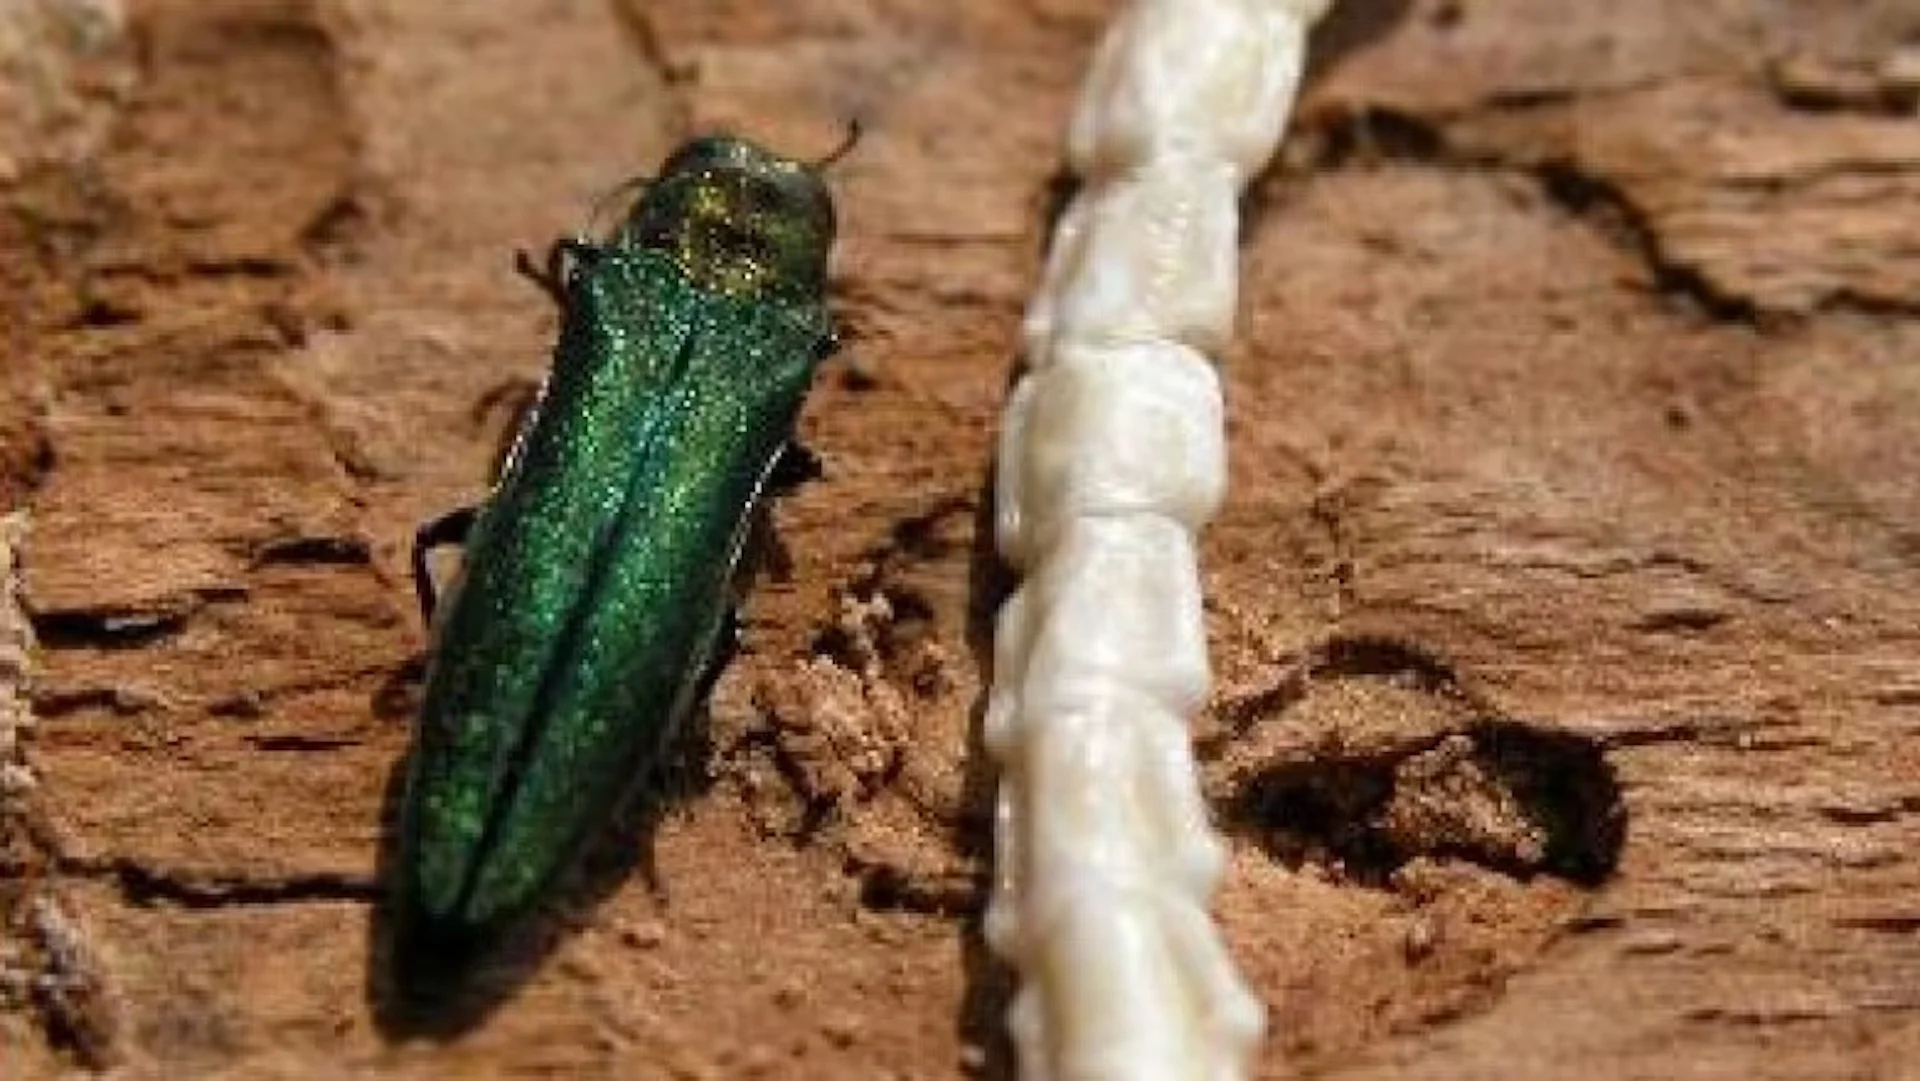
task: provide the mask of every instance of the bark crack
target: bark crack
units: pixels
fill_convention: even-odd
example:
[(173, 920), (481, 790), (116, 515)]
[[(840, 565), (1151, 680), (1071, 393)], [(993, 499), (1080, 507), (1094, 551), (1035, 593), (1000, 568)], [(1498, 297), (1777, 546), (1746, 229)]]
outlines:
[[(1528, 178), (1548, 200), (1577, 219), (1593, 224), (1616, 246), (1644, 265), (1657, 292), (1687, 300), (1714, 321), (1765, 327), (1782, 317), (1837, 311), (1900, 316), (1920, 316), (1920, 288), (1905, 289), (1902, 281), (1862, 277), (1864, 264), (1848, 253), (1846, 226), (1835, 224), (1835, 243), (1736, 253), (1738, 235), (1704, 232), (1698, 221), (1744, 216), (1775, 233), (1804, 230), (1813, 213), (1852, 211), (1860, 196), (1841, 190), (1871, 180), (1884, 186), (1883, 201), (1896, 202), (1920, 182), (1920, 161), (1902, 156), (1899, 147), (1849, 153), (1840, 133), (1826, 158), (1810, 150), (1811, 164), (1777, 160), (1768, 146), (1726, 160), (1666, 162), (1650, 177), (1637, 176), (1604, 155), (1593, 156), (1555, 131), (1591, 125), (1593, 101), (1628, 102), (1681, 84), (1678, 76), (1588, 91), (1557, 88), (1495, 94), (1468, 107), (1428, 113), (1387, 102), (1362, 102), (1324, 108), (1303, 118), (1300, 130), (1311, 170), (1337, 170), (1385, 161), (1414, 163), (1455, 170), (1504, 172)], [(1888, 235), (1881, 248), (1891, 261), (1908, 262), (1911, 240)], [(1775, 228), (1766, 223), (1789, 213), (1796, 221)], [(1641, 187), (1659, 194), (1659, 207), (1648, 204)], [(1774, 263), (1808, 263), (1788, 274)], [(1816, 190), (1825, 183), (1837, 189), (1831, 196)], [(1813, 253), (1833, 250), (1824, 262)]]
[(382, 891), (374, 876), (337, 872), (301, 872), (278, 875), (261, 875), (232, 870), (187, 871), (153, 865), (128, 856), (95, 859), (67, 857), (55, 861), (58, 872), (76, 878), (112, 882), (129, 904), (140, 907), (167, 905), (199, 910), (251, 906), (339, 902), (369, 903), (378, 900)]

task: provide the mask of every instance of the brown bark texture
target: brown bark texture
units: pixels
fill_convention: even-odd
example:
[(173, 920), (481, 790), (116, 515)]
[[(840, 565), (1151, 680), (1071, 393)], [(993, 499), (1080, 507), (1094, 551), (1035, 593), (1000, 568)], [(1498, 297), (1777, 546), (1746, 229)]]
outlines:
[[(1061, 177), (1060, 138), (1082, 67), (1113, 4), (1102, 0), (490, 0), (17, 0), (0, 17), (0, 1020), (0, 1075), (29, 1080), (103, 1069), (123, 1078), (1011, 1078), (1001, 1021), (1013, 980), (980, 943), (992, 783), (977, 741), (992, 610), (1009, 586), (983, 535), (996, 420)], [(1232, 952), (1271, 1013), (1259, 1078), (1895, 1079), (1920, 1075), (1920, 453), (1920, 6), (1908, 0), (1343, 0), (1323, 28), (1290, 138), (1244, 200), (1239, 336), (1226, 357), (1232, 489), (1201, 550), (1217, 690), (1193, 729), (1207, 795), (1232, 855), (1216, 907)], [(393, 1005), (382, 940), (383, 858), (425, 650), (406, 565), (416, 523), (481, 494), (514, 399), (543, 372), (557, 317), (510, 257), (582, 228), (593, 200), (695, 132), (726, 126), (800, 157), (826, 152), (855, 115), (867, 134), (831, 175), (845, 228), (831, 287), (847, 350), (826, 367), (799, 426), (826, 473), (779, 503), (742, 639), (701, 723), (538, 925), (431, 1017)]]

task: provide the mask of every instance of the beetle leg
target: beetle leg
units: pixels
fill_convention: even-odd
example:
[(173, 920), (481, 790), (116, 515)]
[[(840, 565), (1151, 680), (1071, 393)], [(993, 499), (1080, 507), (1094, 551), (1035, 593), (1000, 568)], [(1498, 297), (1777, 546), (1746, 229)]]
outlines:
[(816, 362), (823, 362), (841, 351), (845, 343), (844, 339), (836, 325), (829, 328), (827, 333), (816, 346), (815, 356)]
[(696, 706), (708, 700), (722, 672), (742, 651), (742, 624), (736, 606), (729, 604), (722, 618), (722, 623), (705, 660), (705, 667), (700, 676), (694, 701)]
[(515, 251), (515, 270), (536, 284), (564, 310), (568, 305), (567, 293), (575, 273), (579, 267), (592, 265), (600, 255), (600, 249), (591, 242), (575, 237), (562, 237), (555, 240), (547, 250), (543, 264), (536, 265), (531, 256), (523, 249)]
[(464, 506), (418, 527), (412, 549), (412, 566), (414, 582), (424, 624), (430, 626), (438, 603), (437, 590), (428, 561), (431, 552), (439, 548), (454, 545), (465, 545), (478, 513), (477, 506)]
[(797, 441), (790, 441), (782, 450), (766, 481), (768, 492), (777, 495), (788, 494), (807, 482), (819, 479), (824, 475), (823, 464), (818, 455)]
[(570, 284), (573, 277), (580, 268), (593, 266), (598, 261), (602, 253), (600, 246), (579, 237), (560, 237), (550, 245), (546, 258), (547, 275), (563, 285)]
[(476, 426), (488, 426), (492, 414), (497, 411), (507, 413), (507, 421), (496, 442), (490, 477), (493, 483), (498, 484), (510, 467), (530, 425), (536, 416), (545, 391), (545, 382), (514, 375), (486, 390), (469, 414)]

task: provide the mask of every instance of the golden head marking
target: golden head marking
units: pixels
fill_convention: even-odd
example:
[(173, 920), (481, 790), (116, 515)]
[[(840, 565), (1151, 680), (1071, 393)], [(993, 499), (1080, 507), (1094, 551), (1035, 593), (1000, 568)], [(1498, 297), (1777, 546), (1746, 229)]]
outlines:
[(732, 295), (789, 299), (818, 298), (825, 285), (827, 257), (836, 226), (831, 198), (813, 166), (778, 157), (745, 140), (723, 134), (694, 139), (673, 154), (631, 212), (623, 233), (636, 243), (668, 254), (692, 280), (703, 287)]

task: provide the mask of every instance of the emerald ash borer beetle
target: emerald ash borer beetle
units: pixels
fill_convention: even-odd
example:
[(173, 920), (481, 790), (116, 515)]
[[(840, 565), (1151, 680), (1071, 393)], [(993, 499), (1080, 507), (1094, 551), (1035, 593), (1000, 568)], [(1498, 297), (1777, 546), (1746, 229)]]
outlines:
[[(538, 268), (522, 253), (518, 268), (551, 293), (562, 313), (550, 373), (487, 501), (422, 526), (412, 552), (416, 582), (433, 637), (401, 825), (399, 903), (409, 925), (433, 936), (475, 937), (524, 915), (597, 833), (693, 708), (730, 633), (734, 576), (758, 499), (812, 463), (791, 441), (792, 426), (816, 368), (835, 344), (824, 296), (836, 214), (819, 170), (854, 142), (856, 127), (841, 150), (815, 165), (784, 159), (740, 138), (708, 135), (681, 146), (643, 188), (623, 222), (602, 240), (561, 239)], [(432, 548), (464, 543), (461, 573), (438, 604), (426, 557)]]

